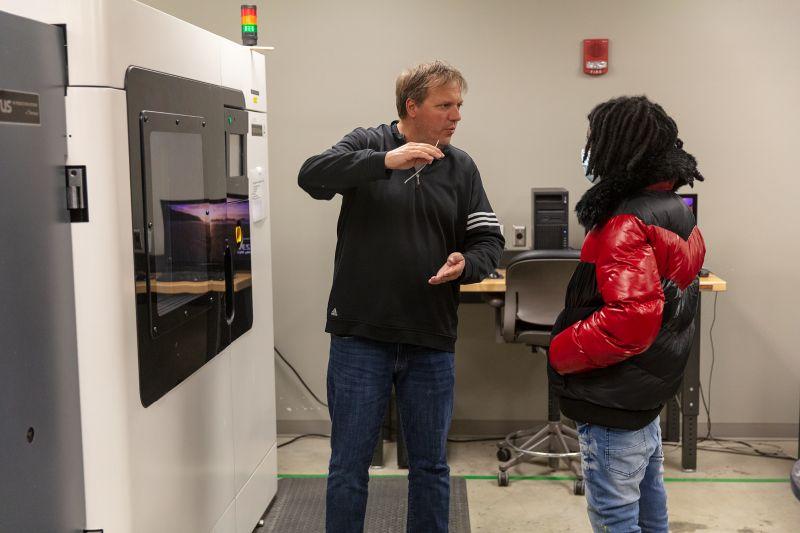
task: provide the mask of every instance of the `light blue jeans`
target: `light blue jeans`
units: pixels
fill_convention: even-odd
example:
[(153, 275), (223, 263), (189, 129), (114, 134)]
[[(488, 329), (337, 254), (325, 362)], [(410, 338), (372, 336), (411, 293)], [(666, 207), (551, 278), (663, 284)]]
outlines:
[(636, 431), (614, 429), (603, 426), (588, 424), (577, 424), (584, 474), (589, 517), (593, 530), (597, 533), (668, 533), (667, 497), (663, 481), (663, 453), (659, 417), (652, 422)]

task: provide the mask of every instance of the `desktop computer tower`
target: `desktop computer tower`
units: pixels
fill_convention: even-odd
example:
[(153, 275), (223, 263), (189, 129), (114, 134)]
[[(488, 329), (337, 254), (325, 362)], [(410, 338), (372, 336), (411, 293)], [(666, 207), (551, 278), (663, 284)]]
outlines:
[(532, 239), (533, 249), (540, 250), (567, 249), (569, 236), (568, 228), (569, 214), (569, 192), (563, 188), (532, 188), (532, 222), (533, 234)]

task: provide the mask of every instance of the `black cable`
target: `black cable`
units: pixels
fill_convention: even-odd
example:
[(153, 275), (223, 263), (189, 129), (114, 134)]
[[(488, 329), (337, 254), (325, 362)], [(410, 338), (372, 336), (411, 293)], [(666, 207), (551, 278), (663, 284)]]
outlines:
[(713, 377), (713, 373), (715, 362), (715, 347), (713, 339), (713, 330), (716, 320), (716, 312), (718, 293), (715, 292), (715, 298), (714, 303), (712, 323), (709, 331), (709, 335), (711, 346), (712, 355), (711, 366), (708, 385), (708, 400), (707, 402), (704, 389), (701, 381), (699, 385), (699, 391), (700, 395), (706, 415), (707, 423), (707, 429), (706, 436), (702, 440), (708, 440), (713, 439), (712, 433), (711, 412), (711, 385)]
[(712, 323), (709, 331), (709, 335), (712, 355), (708, 386), (708, 401), (706, 401), (705, 393), (701, 382), (699, 386), (699, 390), (704, 409), (706, 413), (707, 421), (707, 431), (705, 439), (713, 439), (712, 433), (711, 414), (711, 387), (715, 362), (715, 347), (713, 337), (713, 330), (716, 320), (716, 312), (718, 293), (715, 292), (715, 298), (714, 303)]
[[(274, 347), (274, 350), (280, 358), (292, 371), (305, 388), (318, 403), (327, 408), (329, 407), (327, 403), (323, 402), (313, 391), (308, 385), (295, 368), (291, 365), (277, 348), (278, 347)], [(386, 430), (391, 431), (391, 427), (390, 423), (386, 423), (382, 427), (385, 432)], [(308, 434), (311, 435), (317, 435), (315, 434)]]
[[(765, 457), (796, 460), (797, 459), (785, 453), (778, 445), (766, 443), (760, 443), (763, 445), (772, 447), (775, 451), (771, 452), (760, 449), (745, 441), (735, 439), (719, 438), (707, 439), (734, 453), (739, 452), (743, 454), (752, 455), (756, 455)], [(744, 447), (744, 449), (727, 446), (726, 443), (734, 443)]]
[(710, 327), (709, 334), (712, 356), (709, 378), (709, 389), (708, 393), (709, 411), (709, 434), (710, 432), (710, 412), (712, 400), (712, 390), (711, 386), (715, 364), (715, 345), (713, 335), (713, 331), (717, 317), (717, 302), (719, 293), (715, 291), (715, 297), (712, 316), (712, 323)]
[(774, 459), (787, 460), (794, 462), (798, 460), (793, 457), (786, 455), (787, 456), (779, 455), (773, 455), (761, 453), (756, 454), (747, 452), (729, 449), (719, 449), (715, 448), (703, 447), (698, 446), (696, 449), (703, 451), (725, 453), (733, 455), (738, 455), (754, 457), (762, 457)]
[[(785, 460), (795, 461), (798, 459), (785, 453), (776, 445), (765, 443), (760, 444), (770, 446), (778, 450), (774, 452), (768, 452), (758, 448), (747, 442), (738, 440), (713, 438), (707, 441), (719, 444), (719, 447), (698, 446), (697, 449), (712, 452), (727, 453), (735, 455), (742, 455), (754, 457), (761, 457)], [(726, 445), (727, 442), (740, 444), (743, 447), (731, 447)], [(703, 442), (708, 439), (702, 439)]]
[(281, 359), (293, 372), (305, 388), (318, 403), (327, 408), (328, 408), (328, 404), (319, 399), (316, 395), (303, 379), (297, 371), (286, 359), (276, 347), (274, 347), (274, 350)]
[[(707, 451), (733, 454), (791, 460), (796, 459), (784, 453), (779, 447), (772, 445), (778, 451), (774, 452), (767, 452), (752, 445), (744, 441), (734, 439), (718, 438), (713, 436), (711, 416), (712, 386), (713, 375), (715, 366), (715, 347), (713, 335), (713, 331), (717, 317), (717, 305), (719, 292), (715, 292), (712, 321), (709, 331), (709, 336), (712, 356), (708, 384), (708, 401), (701, 382), (699, 386), (699, 390), (707, 420), (707, 432), (705, 437), (698, 439), (700, 442), (709, 441), (717, 444), (722, 448), (711, 448), (698, 446), (697, 449)], [(724, 444), (728, 442), (738, 444), (747, 449), (738, 448), (733, 448)]]
[(708, 386), (708, 393), (707, 434), (710, 438), (712, 434), (711, 416), (712, 396), (712, 383), (715, 364), (715, 347), (713, 335), (713, 330), (716, 322), (717, 314), (717, 302), (719, 293), (715, 291), (715, 297), (712, 316), (713, 316), (709, 332), (710, 343), (712, 355)]
[[(311, 394), (314, 399), (324, 407), (328, 408), (328, 404), (319, 399), (313, 391), (307, 384), (295, 368), (291, 365), (277, 348), (278, 347), (274, 347), (274, 350), (281, 359), (293, 372), (302, 384), (307, 391)], [(383, 430), (391, 431), (391, 427), (390, 422), (382, 426)]]
[(304, 438), (311, 437), (330, 438), (330, 435), (322, 434), (311, 433), (309, 434), (305, 434), (297, 436), (286, 442), (278, 445), (277, 448), (281, 448), (285, 446), (289, 445), (299, 440)]
[(785, 453), (779, 446), (767, 443), (762, 443), (762, 445), (772, 446), (777, 452), (767, 452), (757, 448), (748, 442), (731, 439), (732, 440), (724, 439), (717, 439), (726, 442), (732, 442), (740, 444), (750, 449), (754, 452), (764, 456), (785, 459), (797, 460), (797, 458)]

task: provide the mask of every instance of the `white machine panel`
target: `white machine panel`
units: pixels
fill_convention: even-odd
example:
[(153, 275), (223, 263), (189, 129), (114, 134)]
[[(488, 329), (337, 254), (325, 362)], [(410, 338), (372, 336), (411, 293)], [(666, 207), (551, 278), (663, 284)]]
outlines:
[(122, 532), (154, 531), (210, 531), (234, 497), (232, 384), (230, 350), (215, 358), (163, 398), (145, 410), (139, 398), (130, 221), (130, 198), (125, 93), (117, 89), (70, 88), (67, 103), (69, 162), (87, 166), (90, 223), (73, 225), (73, 252), (75, 259), (76, 304), (88, 527)]
[(65, 14), (67, 6), (68, 0), (3, 0), (0, 4), (0, 10), (16, 15), (46, 23), (53, 24), (63, 23), (66, 18)]
[[(101, 529), (107, 533), (198, 533), (250, 533), (277, 491), (277, 468), (271, 255), (267, 168), (267, 128), (264, 56), (132, 0), (4, 0), (0, 9), (48, 23), (67, 23), (69, 85), (66, 98), (68, 165), (86, 165), (88, 222), (73, 223), (72, 230), (87, 530)], [(124, 78), (129, 67), (138, 67), (242, 91), (249, 121), (247, 137), (247, 178), (260, 182), (261, 215), (250, 224), (253, 323), (250, 329), (162, 397), (144, 408), (140, 392), (132, 218), (128, 112)]]
[[(11, 13), (53, 24), (66, 24), (68, 36), (69, 81), (72, 86), (102, 86), (124, 88), (125, 68), (133, 65), (209, 83), (220, 84), (221, 57), (222, 43), (235, 44), (221, 37), (134, 0), (35, 0), (31, 2), (24, 0), (5, 0), (2, 9)], [(237, 53), (248, 58), (251, 52), (238, 45)], [(226, 51), (229, 55), (234, 50), (226, 46)]]
[[(264, 474), (269, 471), (262, 463), (267, 461), (266, 455), (270, 451), (274, 462), (276, 437), (275, 415), (273, 333), (271, 328), (258, 327), (261, 321), (273, 324), (271, 252), (269, 224), (268, 219), (250, 223), (252, 250), (251, 260), (254, 292), (254, 326), (233, 345), (233, 375), (235, 383), (233, 401), (237, 491), (243, 490), (248, 482), (262, 490), (265, 482)], [(249, 135), (247, 147), (248, 159), (248, 176), (252, 180), (267, 168), (266, 113), (249, 112), (250, 127), (260, 126), (263, 136)], [(256, 505), (251, 510), (237, 509), (237, 514), (251, 515), (257, 520), (265, 509)], [(251, 474), (258, 468), (262, 479), (250, 479)], [(250, 524), (249, 516), (245, 523)]]
[[(133, 275), (131, 255), (128, 250), (132, 236), (125, 222), (125, 216), (130, 214), (130, 193), (122, 186), (128, 173), (127, 122), (125, 115), (125, 93), (121, 90), (90, 88), (69, 88), (66, 102), (69, 164), (85, 164), (91, 185), (88, 189), (88, 204), (91, 208), (91, 222), (72, 226), (75, 273), (76, 307), (82, 424), (88, 529), (115, 526), (121, 532), (128, 532), (133, 519), (131, 504), (133, 474), (130, 459), (135, 436), (128, 413), (131, 399), (137, 393), (138, 385), (129, 382), (137, 373), (135, 322), (133, 305), (134, 289), (131, 283), (120, 284), (121, 279), (131, 279)], [(98, 259), (98, 249), (106, 252)], [(99, 299), (101, 306), (92, 312)]]
[(241, 90), (245, 97), (246, 106), (248, 110), (266, 112), (267, 108), (266, 92), (258, 88), (266, 87), (265, 74), (265, 58), (261, 53), (251, 50), (249, 57), (241, 54), (242, 47), (230, 41), (222, 41), (221, 46), (221, 55), (227, 59), (221, 63), (221, 85), (232, 88)]

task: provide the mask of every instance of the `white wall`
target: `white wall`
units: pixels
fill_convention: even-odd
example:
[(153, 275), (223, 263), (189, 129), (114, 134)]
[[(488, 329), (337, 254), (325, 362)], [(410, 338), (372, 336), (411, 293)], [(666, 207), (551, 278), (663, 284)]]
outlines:
[[(716, 359), (713, 384), (713, 419), (723, 433), (796, 434), (800, 366), (797, 319), (800, 212), (794, 207), (800, 191), (796, 170), (800, 143), (800, 60), (800, 3), (792, 0), (552, 1), (409, 0), (405, 2), (280, 0), (259, 3), (260, 43), (278, 47), (268, 55), (270, 174), (272, 193), (276, 344), (320, 395), (324, 395), (328, 339), (323, 332), (325, 304), (330, 287), (339, 201), (315, 202), (296, 186), (296, 175), (305, 158), (330, 146), (353, 127), (391, 121), (394, 117), (394, 78), (406, 66), (433, 58), (445, 59), (462, 70), (470, 86), (455, 144), (469, 152), (478, 163), (494, 209), (505, 224), (530, 224), (530, 187), (561, 186), (569, 188), (573, 205), (587, 187), (577, 158), (586, 132), (586, 114), (595, 104), (617, 95), (643, 93), (662, 104), (677, 121), (686, 149), (695, 155), (708, 182), (699, 184), (699, 222), (708, 243), (707, 266), (729, 281), (730, 291), (719, 295), (714, 332)], [(454, 429), (496, 431), (520, 424), (516, 420), (546, 417), (544, 362), (521, 346), (494, 344), (491, 310), (485, 305), (462, 306), (457, 358), (457, 394)], [(150, 0), (150, 4), (233, 39), (239, 36), (238, 2), (222, 1), (204, 4), (187, 0)], [(278, 362), (278, 415), (285, 430), (311, 429), (328, 418)], [(580, 72), (581, 40), (592, 37), (610, 38), (610, 73), (596, 79)], [(706, 389), (711, 355), (709, 333), (714, 296), (704, 295), (702, 367)], [(580, 247), (582, 232), (572, 215), (571, 245)]]

